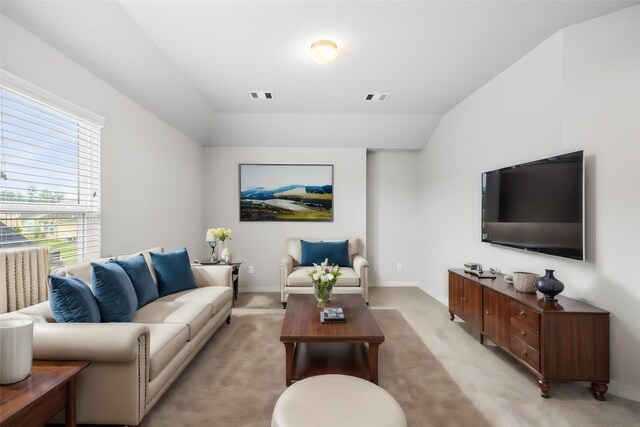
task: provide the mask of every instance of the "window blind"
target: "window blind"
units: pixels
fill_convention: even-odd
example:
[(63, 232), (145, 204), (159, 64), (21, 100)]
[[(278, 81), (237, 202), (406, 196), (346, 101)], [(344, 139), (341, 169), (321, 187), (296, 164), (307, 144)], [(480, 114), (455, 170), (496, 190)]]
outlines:
[(88, 120), (74, 113), (72, 105), (16, 78), (7, 78), (8, 73), (3, 72), (0, 92), (0, 249), (19, 246), (45, 246), (49, 248), (52, 266), (88, 260), (100, 256), (100, 134), (102, 123)]

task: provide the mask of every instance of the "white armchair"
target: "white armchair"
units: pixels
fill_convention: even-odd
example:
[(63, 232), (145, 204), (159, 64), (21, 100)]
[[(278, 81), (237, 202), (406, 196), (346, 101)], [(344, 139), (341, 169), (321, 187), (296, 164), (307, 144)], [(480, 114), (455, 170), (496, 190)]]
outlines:
[[(338, 280), (334, 288), (333, 293), (342, 293), (361, 294), (368, 305), (368, 285), (369, 263), (361, 254), (361, 243), (359, 238), (318, 239), (302, 238), (307, 241), (333, 241), (348, 240), (349, 257), (353, 267), (341, 267), (342, 275)], [(286, 240), (286, 254), (283, 258), (280, 265), (281, 289), (281, 302), (285, 308), (288, 295), (296, 293), (313, 294), (312, 282), (306, 272), (309, 267), (300, 266), (301, 250), (300, 238), (291, 238)]]

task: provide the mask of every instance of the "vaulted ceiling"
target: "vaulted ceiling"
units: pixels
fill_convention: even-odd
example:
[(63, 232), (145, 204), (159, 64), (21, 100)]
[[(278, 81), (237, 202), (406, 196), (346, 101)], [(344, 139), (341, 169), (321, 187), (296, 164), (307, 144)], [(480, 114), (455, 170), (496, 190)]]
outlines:
[[(377, 149), (422, 149), (443, 114), (561, 28), (639, 3), (634, 1), (195, 1), (52, 1), (2, 1), (0, 12), (38, 36), (176, 128), (204, 145), (279, 145), (278, 131), (290, 124), (294, 133), (310, 129), (318, 119), (334, 128), (333, 133), (349, 132), (351, 145)], [(309, 57), (309, 45), (315, 40), (328, 38), (338, 43), (339, 57), (332, 65), (317, 65)], [(274, 91), (274, 101), (253, 101), (248, 92), (254, 90)], [(367, 92), (391, 92), (391, 97), (385, 102), (363, 102)], [(299, 145), (318, 144), (312, 136)], [(329, 133), (317, 138), (327, 141)], [(285, 137), (283, 145), (292, 145)]]

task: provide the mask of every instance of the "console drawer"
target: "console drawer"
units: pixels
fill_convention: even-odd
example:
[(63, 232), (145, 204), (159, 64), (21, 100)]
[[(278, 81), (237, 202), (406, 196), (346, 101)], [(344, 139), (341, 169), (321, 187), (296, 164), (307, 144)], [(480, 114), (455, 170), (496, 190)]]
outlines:
[(510, 313), (511, 317), (515, 317), (528, 325), (532, 328), (537, 332), (539, 332), (539, 314), (535, 311), (521, 304), (511, 300), (510, 305)]
[(526, 323), (515, 317), (510, 317), (510, 335), (522, 341), (530, 346), (535, 350), (539, 351), (539, 334), (536, 330), (531, 327)]
[(533, 368), (537, 371), (539, 371), (539, 353), (535, 350), (517, 338), (511, 335), (510, 340), (510, 349), (513, 354), (520, 359), (524, 361)]

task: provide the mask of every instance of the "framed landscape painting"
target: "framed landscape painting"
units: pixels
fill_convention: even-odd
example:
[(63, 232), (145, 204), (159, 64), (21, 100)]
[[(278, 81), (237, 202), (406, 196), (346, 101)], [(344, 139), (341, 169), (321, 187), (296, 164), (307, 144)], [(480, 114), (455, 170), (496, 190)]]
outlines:
[(239, 164), (240, 199), (240, 221), (333, 221), (333, 165), (315, 164)]

